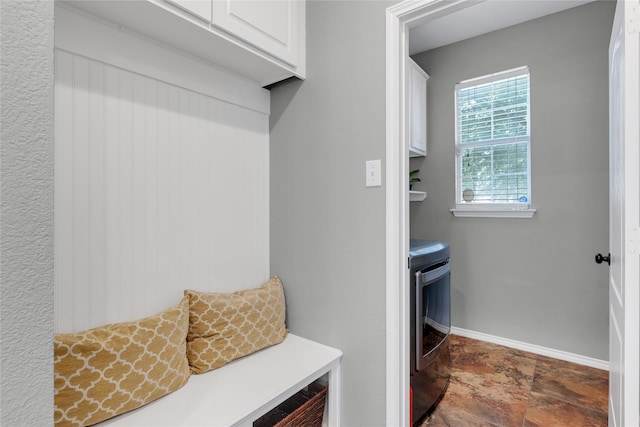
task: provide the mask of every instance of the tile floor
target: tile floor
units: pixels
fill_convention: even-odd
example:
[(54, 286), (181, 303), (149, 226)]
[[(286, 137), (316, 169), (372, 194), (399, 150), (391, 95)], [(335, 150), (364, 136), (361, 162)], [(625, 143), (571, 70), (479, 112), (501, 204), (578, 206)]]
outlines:
[(607, 426), (608, 384), (608, 372), (497, 345), (452, 335), (450, 343), (452, 358), (452, 370), (451, 379), (447, 392), (432, 415), (421, 423), (420, 427), (448, 426), (453, 427), (490, 426), (511, 427), (562, 427), (575, 426), (586, 427)]

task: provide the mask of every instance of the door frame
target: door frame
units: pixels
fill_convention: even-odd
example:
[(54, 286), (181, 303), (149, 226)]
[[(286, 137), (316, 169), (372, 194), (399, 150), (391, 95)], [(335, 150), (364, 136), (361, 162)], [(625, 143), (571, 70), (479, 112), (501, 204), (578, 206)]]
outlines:
[[(408, 54), (409, 30), (416, 26), (474, 5), (484, 0), (406, 0), (388, 8), (386, 12), (386, 196), (386, 402), (386, 426), (409, 426), (409, 333), (408, 329), (409, 291), (409, 271), (408, 267), (409, 235), (408, 168), (408, 138), (410, 134), (408, 111), (409, 76), (406, 61)], [(632, 234), (635, 246), (640, 239), (637, 228)], [(637, 332), (639, 325), (633, 325)]]
[(409, 426), (409, 274), (408, 263), (409, 247), (408, 150), (408, 140), (410, 133), (408, 111), (409, 71), (407, 66), (409, 31), (413, 27), (471, 6), (480, 2), (476, 0), (407, 0), (387, 8), (386, 14), (386, 199), (386, 421), (387, 426)]

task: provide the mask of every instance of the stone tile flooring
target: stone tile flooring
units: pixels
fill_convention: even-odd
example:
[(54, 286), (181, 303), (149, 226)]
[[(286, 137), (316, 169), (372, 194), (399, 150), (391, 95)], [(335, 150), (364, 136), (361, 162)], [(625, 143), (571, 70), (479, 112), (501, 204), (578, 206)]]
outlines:
[(475, 426), (524, 427), (562, 427), (573, 426), (588, 427), (607, 426), (608, 384), (608, 372), (497, 345), (453, 335), (450, 341), (452, 360), (451, 380), (447, 392), (434, 412), (419, 427), (470, 427)]

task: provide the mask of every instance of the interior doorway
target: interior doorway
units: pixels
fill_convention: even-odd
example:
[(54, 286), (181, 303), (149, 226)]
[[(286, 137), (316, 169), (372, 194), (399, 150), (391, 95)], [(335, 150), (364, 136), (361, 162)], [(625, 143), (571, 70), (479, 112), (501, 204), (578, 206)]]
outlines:
[(406, 59), (409, 53), (409, 40), (411, 28), (465, 9), (478, 3), (466, 0), (462, 1), (440, 2), (436, 0), (424, 0), (419, 2), (405, 1), (387, 9), (386, 22), (386, 72), (387, 76), (386, 91), (387, 128), (386, 139), (386, 277), (387, 325), (386, 426), (409, 426), (409, 332), (408, 328), (409, 302), (409, 272), (407, 268), (410, 236), (409, 219), (408, 174), (409, 170), (408, 141), (410, 119), (408, 114), (409, 72)]
[[(471, 8), (481, 3), (476, 1), (463, 1), (443, 2), (426, 0), (418, 2), (404, 2), (387, 9), (387, 161), (386, 165), (387, 195), (387, 373), (387, 425), (409, 425), (408, 342), (409, 332), (406, 327), (409, 275), (406, 268), (410, 230), (408, 196), (405, 191), (408, 185), (408, 177), (409, 167), (407, 155), (408, 150), (409, 120), (407, 116), (408, 83), (408, 72), (405, 59), (409, 53), (411, 41), (410, 33), (413, 28), (432, 22), (434, 26), (444, 17), (455, 19), (469, 14)], [(453, 32), (463, 25), (449, 25)], [(492, 31), (500, 28), (492, 28), (487, 31)]]

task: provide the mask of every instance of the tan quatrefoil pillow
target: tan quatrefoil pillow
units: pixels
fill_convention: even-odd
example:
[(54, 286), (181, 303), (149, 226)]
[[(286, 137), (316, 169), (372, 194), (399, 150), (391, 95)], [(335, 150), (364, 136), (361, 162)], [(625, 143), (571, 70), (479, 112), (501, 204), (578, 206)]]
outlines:
[(285, 324), (285, 301), (282, 283), (278, 277), (274, 276), (258, 288), (229, 293), (211, 293), (185, 290), (185, 295), (189, 296), (190, 306), (189, 318), (190, 322), (187, 340), (187, 354), (192, 372), (198, 374), (217, 368), (233, 360), (275, 344), (281, 343), (287, 335)]
[(154, 316), (130, 322), (111, 324), (77, 333), (56, 334), (54, 341), (54, 421), (56, 426), (84, 426), (96, 423), (139, 407), (180, 388), (188, 382), (190, 371), (186, 355), (186, 337), (188, 329), (189, 298), (183, 297), (181, 303)]

